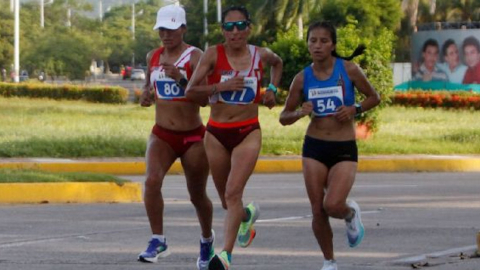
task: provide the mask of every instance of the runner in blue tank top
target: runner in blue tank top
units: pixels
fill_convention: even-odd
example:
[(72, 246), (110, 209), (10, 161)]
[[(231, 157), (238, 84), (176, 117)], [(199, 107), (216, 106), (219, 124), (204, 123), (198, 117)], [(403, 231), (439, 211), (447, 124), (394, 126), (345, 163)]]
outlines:
[[(324, 264), (322, 270), (337, 270), (333, 249), (333, 235), (329, 221), (329, 217), (346, 220), (347, 240), (350, 247), (355, 247), (363, 240), (364, 229), (361, 219), (359, 206), (354, 200), (346, 200), (354, 182), (357, 169), (358, 154), (356, 145), (354, 116), (373, 108), (379, 104), (380, 98), (359, 67), (348, 60), (363, 53), (364, 47), (360, 45), (351, 56), (347, 58), (340, 57), (336, 52), (336, 29), (329, 22), (318, 22), (311, 25), (308, 30), (307, 39), (308, 49), (313, 61), (311, 65), (298, 73), (291, 84), (285, 107), (280, 116), (280, 122), (284, 125), (291, 125), (304, 116), (311, 115), (311, 120), (306, 132), (303, 148), (302, 163), (305, 182), (313, 214), (312, 229), (324, 256)], [(355, 105), (354, 87), (367, 97), (360, 103)]]

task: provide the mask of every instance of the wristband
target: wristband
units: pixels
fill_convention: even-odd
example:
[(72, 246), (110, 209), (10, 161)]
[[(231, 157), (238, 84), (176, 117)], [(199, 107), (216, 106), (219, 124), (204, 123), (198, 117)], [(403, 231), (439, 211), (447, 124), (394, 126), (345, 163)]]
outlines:
[(188, 80), (186, 78), (182, 77), (177, 83), (176, 81), (177, 86), (178, 86), (184, 89), (186, 88), (188, 84)]
[(275, 95), (277, 92), (277, 87), (271, 83), (270, 83), (267, 88), (266, 91), (272, 91)]
[(217, 91), (215, 83), (212, 88), (211, 95), (215, 95)]
[(356, 117), (361, 115), (363, 111), (362, 106), (361, 108), (361, 104), (358, 104), (358, 103), (354, 105), (355, 107), (355, 115)]

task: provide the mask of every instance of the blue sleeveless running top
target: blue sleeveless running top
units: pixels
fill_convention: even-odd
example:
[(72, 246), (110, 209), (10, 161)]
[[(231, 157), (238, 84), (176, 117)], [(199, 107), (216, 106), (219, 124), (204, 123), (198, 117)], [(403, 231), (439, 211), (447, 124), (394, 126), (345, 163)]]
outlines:
[(343, 60), (340, 58), (336, 58), (332, 75), (326, 80), (318, 80), (314, 75), (312, 67), (310, 65), (304, 69), (304, 78), (303, 93), (306, 100), (313, 102), (313, 115), (316, 117), (323, 117), (334, 114), (339, 106), (343, 105), (348, 106), (352, 106), (355, 101), (354, 85), (349, 78), (345, 69)]

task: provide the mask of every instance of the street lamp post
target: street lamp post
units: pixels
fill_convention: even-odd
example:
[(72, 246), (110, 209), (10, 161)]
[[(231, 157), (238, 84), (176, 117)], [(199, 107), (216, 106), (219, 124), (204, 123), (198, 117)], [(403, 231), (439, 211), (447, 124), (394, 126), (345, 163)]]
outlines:
[(135, 40), (135, 3), (133, 3), (132, 6), (132, 24), (131, 28), (132, 34), (132, 39)]
[[(207, 19), (208, 7), (208, 0), (204, 0), (204, 36), (207, 37), (208, 33), (208, 23)], [(205, 45), (205, 50), (206, 50), (208, 46), (208, 42), (206, 40)]]
[(100, 0), (99, 3), (99, 17), (101, 23), (103, 20), (103, 8), (102, 1)]
[(217, 21), (220, 22), (221, 22), (221, 15), (222, 11), (221, 0), (217, 0)]
[(67, 27), (68, 27), (70, 28), (72, 24), (71, 23), (71, 13), (72, 15), (71, 10), (71, 9), (70, 6), (67, 10)]
[(41, 28), (44, 28), (44, 0), (40, 0), (40, 24)]
[(19, 36), (20, 20), (19, 15), (20, 3), (19, 5), (20, 0), (14, 0), (14, 52), (14, 82), (18, 83), (19, 81), (19, 68), (20, 64), (19, 57)]
[(41, 28), (44, 28), (44, 9), (45, 5), (52, 4), (54, 0), (51, 0), (45, 3), (45, 0), (40, 0), (40, 24)]

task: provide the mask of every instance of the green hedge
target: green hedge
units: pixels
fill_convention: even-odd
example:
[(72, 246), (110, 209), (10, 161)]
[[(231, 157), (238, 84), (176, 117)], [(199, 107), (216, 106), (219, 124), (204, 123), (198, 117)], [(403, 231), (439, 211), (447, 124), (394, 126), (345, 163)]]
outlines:
[(126, 103), (128, 98), (128, 90), (121, 87), (99, 86), (88, 87), (73, 85), (61, 85), (39, 84), (32, 84), (22, 83), (18, 84), (10, 83), (0, 83), (0, 96), (9, 97), (19, 97), (42, 98), (76, 100), (84, 100), (89, 102), (108, 103)]

